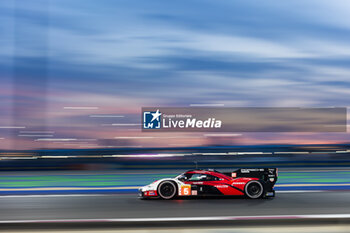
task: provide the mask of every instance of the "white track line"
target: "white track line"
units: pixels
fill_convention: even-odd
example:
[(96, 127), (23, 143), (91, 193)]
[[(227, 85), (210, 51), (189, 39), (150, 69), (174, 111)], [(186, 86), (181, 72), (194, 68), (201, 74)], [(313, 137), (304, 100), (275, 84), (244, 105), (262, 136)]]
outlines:
[(305, 219), (350, 219), (350, 214), (317, 214), (313, 215), (276, 215), (254, 216), (221, 216), (199, 217), (178, 217), (156, 218), (121, 218), (99, 219), (57, 219), (35, 220), (1, 220), (0, 224), (27, 223), (84, 223), (111, 222), (121, 223), (130, 222), (159, 222), (196, 221), (226, 221), (259, 220), (272, 220)]

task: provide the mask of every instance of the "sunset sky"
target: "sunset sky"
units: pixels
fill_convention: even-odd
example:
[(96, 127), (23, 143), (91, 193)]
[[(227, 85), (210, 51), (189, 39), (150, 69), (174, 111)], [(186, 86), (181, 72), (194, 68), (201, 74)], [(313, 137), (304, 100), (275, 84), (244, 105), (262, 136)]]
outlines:
[(181, 134), (177, 133), (142, 133), (140, 129), (141, 106), (187, 107), (197, 104), (216, 104), (227, 107), (326, 107), (333, 106), (348, 107), (350, 99), (350, 23), (348, 16), (350, 9), (350, 1), (296, 0), (292, 1), (267, 0), (237, 1), (168, 1), (56, 0), (0, 1), (0, 149), (63, 148), (80, 148), (126, 146), (146, 147), (151, 146), (183, 146), (217, 144), (292, 143), (314, 143), (347, 142), (350, 138), (347, 133), (320, 134), (254, 133), (233, 132), (225, 137), (206, 135), (202, 133)]

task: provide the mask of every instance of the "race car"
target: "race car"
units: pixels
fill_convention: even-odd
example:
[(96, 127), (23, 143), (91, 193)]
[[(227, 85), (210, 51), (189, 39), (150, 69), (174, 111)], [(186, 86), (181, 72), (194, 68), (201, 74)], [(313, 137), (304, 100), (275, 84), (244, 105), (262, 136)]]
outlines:
[(278, 172), (277, 168), (258, 168), (256, 169), (239, 169), (231, 172), (223, 173), (212, 169), (202, 170), (201, 169), (191, 170), (181, 174), (174, 178), (167, 178), (156, 181), (139, 189), (139, 197), (144, 199), (147, 198), (151, 198), (172, 199), (177, 197), (190, 196), (218, 196), (222, 195), (229, 196), (244, 196), (253, 199), (276, 196), (273, 188), (277, 180)]

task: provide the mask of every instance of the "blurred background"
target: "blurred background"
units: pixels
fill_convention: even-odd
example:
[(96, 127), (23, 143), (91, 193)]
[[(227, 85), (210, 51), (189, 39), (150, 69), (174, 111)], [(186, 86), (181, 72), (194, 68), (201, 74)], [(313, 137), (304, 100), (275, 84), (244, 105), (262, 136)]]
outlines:
[(200, 106), (251, 107), (326, 107), (335, 106), (346, 107), (350, 96), (349, 73), (349, 24), (347, 18), (349, 4), (345, 1), (295, 1), (288, 3), (274, 1), (225, 1), (221, 2), (205, 1), (88, 1), (43, 0), (21, 1), (9, 0), (0, 2), (1, 51), (0, 56), (1, 93), (0, 106), (0, 145), (2, 149), (73, 148), (96, 148), (109, 146), (148, 147), (197, 146), (212, 144), (272, 144), (279, 143), (295, 144), (348, 142), (349, 134), (288, 134), (284, 133), (266, 134), (253, 133), (235, 134), (226, 138), (206, 136), (202, 134), (170, 134), (173, 138), (169, 141), (166, 134), (146, 134), (158, 140), (152, 140), (140, 132), (140, 117), (141, 107), (154, 106), (177, 107)]
[[(173, 107), (347, 107), (350, 99), (350, 23), (348, 16), (350, 5), (346, 0), (325, 1), (317, 0), (283, 2), (276, 0), (226, 1), (188, 0), (184, 1), (68, 0), (6, 0), (0, 2), (0, 206), (0, 221), (58, 219), (81, 219), (143, 217), (145, 209), (153, 208), (155, 203), (149, 202), (145, 204), (136, 199), (136, 188), (160, 178), (172, 176), (196, 166), (201, 168), (232, 169), (236, 167), (280, 167), (280, 178), (275, 189), (281, 192), (276, 202), (260, 202), (256, 212), (243, 212), (247, 216), (269, 214), (273, 215), (294, 214), (348, 214), (350, 178), (349, 133), (258, 133), (233, 132), (229, 133), (155, 133), (141, 132), (141, 108), (150, 106)], [(152, 217), (167, 216), (165, 208), (175, 208), (171, 216), (202, 216), (205, 210), (214, 208), (213, 215), (240, 215), (232, 210), (221, 211), (229, 203), (235, 208), (249, 209), (246, 200), (196, 200), (184, 207), (183, 202), (169, 202), (158, 206), (158, 212)], [(323, 193), (332, 190), (332, 200), (325, 209), (320, 207), (329, 196)], [(190, 212), (200, 202), (204, 207), (197, 212)], [(62, 207), (70, 209), (68, 217)], [(94, 200), (101, 205), (89, 206)]]

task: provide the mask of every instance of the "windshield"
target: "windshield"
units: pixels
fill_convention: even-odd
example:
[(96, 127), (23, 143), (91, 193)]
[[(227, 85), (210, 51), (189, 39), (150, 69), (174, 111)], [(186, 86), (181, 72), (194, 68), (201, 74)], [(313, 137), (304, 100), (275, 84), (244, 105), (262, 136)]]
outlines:
[(183, 173), (179, 175), (175, 178), (181, 181), (185, 181), (189, 179), (192, 175), (193, 174), (189, 174)]
[(216, 181), (220, 180), (220, 178), (212, 175), (207, 174), (195, 173), (184, 173), (179, 175), (175, 178), (183, 182), (186, 181)]
[(185, 178), (185, 173), (183, 173), (179, 175), (174, 178), (180, 180)]

